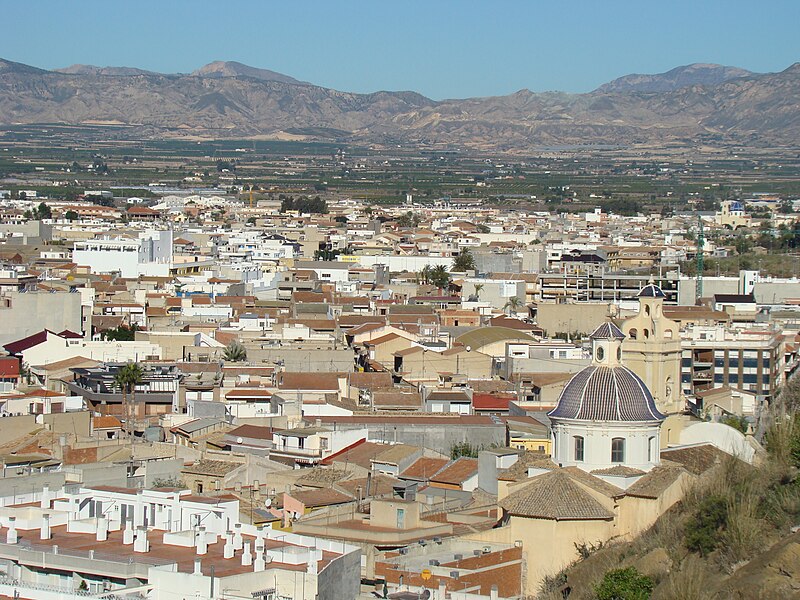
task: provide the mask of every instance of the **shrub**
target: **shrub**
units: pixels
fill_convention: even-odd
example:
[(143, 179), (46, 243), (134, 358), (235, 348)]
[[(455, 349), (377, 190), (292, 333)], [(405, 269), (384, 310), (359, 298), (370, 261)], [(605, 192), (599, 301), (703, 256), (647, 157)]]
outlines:
[(642, 574), (634, 567), (615, 569), (607, 572), (599, 584), (594, 587), (594, 591), (598, 600), (648, 600), (654, 588), (654, 582), (652, 578)]
[(724, 497), (717, 495), (711, 495), (702, 500), (695, 513), (686, 523), (685, 540), (686, 547), (693, 552), (697, 552), (704, 556), (716, 549), (720, 540), (720, 531), (726, 526), (728, 515), (728, 503)]

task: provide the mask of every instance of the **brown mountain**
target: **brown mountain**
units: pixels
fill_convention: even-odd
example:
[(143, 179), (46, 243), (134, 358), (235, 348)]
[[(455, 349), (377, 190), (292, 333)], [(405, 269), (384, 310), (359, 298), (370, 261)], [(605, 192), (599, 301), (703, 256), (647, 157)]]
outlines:
[(145, 72), (111, 74), (54, 72), (0, 60), (0, 123), (120, 123), (140, 127), (140, 135), (240, 137), (258, 135), (382, 143), (430, 143), (491, 149), (520, 150), (543, 145), (576, 144), (694, 143), (698, 141), (764, 145), (795, 145), (800, 133), (800, 63), (776, 74), (753, 74), (712, 83), (683, 85), (663, 92), (597, 90), (589, 94), (537, 93), (525, 90), (506, 96), (434, 101), (413, 92), (348, 93), (298, 82), (286, 76), (270, 78), (271, 71), (242, 69), (234, 63), (214, 63), (189, 75), (167, 75)]
[(755, 74), (749, 71), (735, 67), (712, 64), (695, 63), (690, 65), (677, 67), (664, 73), (656, 74), (633, 74), (618, 78), (599, 87), (597, 91), (603, 93), (625, 93), (629, 92), (658, 93), (674, 91), (684, 87), (701, 85), (706, 86), (715, 86), (735, 78), (746, 77)]
[(276, 81), (286, 83), (302, 84), (306, 82), (301, 82), (289, 76), (266, 69), (255, 68), (235, 61), (215, 61), (204, 66), (194, 71), (191, 75), (202, 77), (220, 78), (223, 77), (247, 77), (257, 79), (263, 81)]

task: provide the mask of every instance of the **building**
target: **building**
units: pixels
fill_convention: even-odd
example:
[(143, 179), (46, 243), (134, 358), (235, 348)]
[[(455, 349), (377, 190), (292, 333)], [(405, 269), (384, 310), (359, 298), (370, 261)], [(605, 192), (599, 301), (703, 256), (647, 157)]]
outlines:
[(709, 326), (695, 326), (687, 328), (682, 337), (681, 387), (686, 396), (724, 385), (756, 393), (761, 404), (772, 399), (783, 380), (783, 354), (781, 336), (777, 331), (768, 328), (734, 329), (721, 325)]
[(587, 471), (609, 469), (623, 465), (646, 473), (659, 464), (660, 426), (665, 417), (656, 408), (655, 401), (644, 382), (630, 369), (621, 364), (623, 332), (611, 323), (605, 323), (596, 329), (591, 336), (593, 349), (593, 363), (575, 375), (565, 387), (555, 409), (547, 413), (552, 423), (553, 461), (560, 465), (577, 467)]
[(682, 410), (684, 404), (681, 400), (681, 391), (678, 383), (680, 379), (681, 350), (680, 327), (678, 323), (666, 317), (664, 313), (664, 302), (665, 296), (662, 290), (654, 284), (647, 284), (639, 294), (639, 313), (623, 323), (622, 330), (627, 337), (622, 344), (622, 362), (640, 378), (651, 392), (660, 410), (668, 413)]
[(39, 502), (4, 506), (0, 512), (4, 536), (0, 545), (0, 565), (6, 577), (0, 580), (0, 594), (27, 599), (58, 598), (68, 600), (112, 594), (115, 598), (130, 599), (146, 597), (164, 600), (198, 599), (203, 600), (292, 598), (314, 600), (353, 599), (359, 592), (360, 551), (355, 546), (250, 525), (239, 522), (239, 502), (234, 496), (200, 497), (181, 489), (133, 490), (125, 488), (72, 486), (52, 492), (46, 486)]

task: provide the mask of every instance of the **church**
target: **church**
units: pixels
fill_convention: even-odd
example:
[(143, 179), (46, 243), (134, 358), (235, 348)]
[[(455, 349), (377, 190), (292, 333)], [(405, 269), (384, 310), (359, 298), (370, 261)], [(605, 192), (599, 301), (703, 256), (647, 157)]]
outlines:
[[(629, 539), (642, 533), (683, 496), (692, 481), (721, 461), (725, 453), (706, 443), (662, 449), (661, 429), (669, 411), (676, 411), (679, 404), (673, 384), (677, 380), (672, 362), (679, 364), (680, 350), (674, 352), (674, 342), (678, 337), (678, 325), (663, 316), (663, 291), (651, 284), (639, 293), (640, 314), (624, 322), (621, 328), (610, 322), (601, 323), (590, 336), (592, 363), (574, 375), (565, 386), (554, 409), (549, 412), (553, 452), (550, 459), (528, 453), (498, 477), (498, 504), (502, 512), (501, 526), (479, 535), (482, 540), (510, 543), (521, 542), (525, 548), (527, 580), (526, 594), (535, 595), (543, 578), (554, 575), (579, 558), (578, 547), (596, 547), (615, 539)], [(659, 390), (654, 395), (651, 385)]]

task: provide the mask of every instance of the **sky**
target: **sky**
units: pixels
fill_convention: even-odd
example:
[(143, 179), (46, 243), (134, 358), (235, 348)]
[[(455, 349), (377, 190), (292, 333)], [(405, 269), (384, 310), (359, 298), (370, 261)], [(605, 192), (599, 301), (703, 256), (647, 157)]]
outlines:
[(800, 38), (795, 31), (800, 20), (800, 0), (574, 0), (497, 0), (493, 1), (417, 0), (327, 1), (207, 0), (42, 0), (30, 2), (4, 2), (1, 13), (5, 24), (0, 35), (0, 57), (50, 70), (77, 63), (104, 66), (129, 66), (167, 73), (187, 73), (214, 60), (230, 60), (277, 71), (308, 82), (345, 91), (414, 90), (434, 99), (510, 94), (524, 88), (538, 91), (587, 92), (617, 77), (631, 73), (659, 73), (680, 65), (698, 62), (726, 64), (759, 72), (780, 71), (800, 60)]

